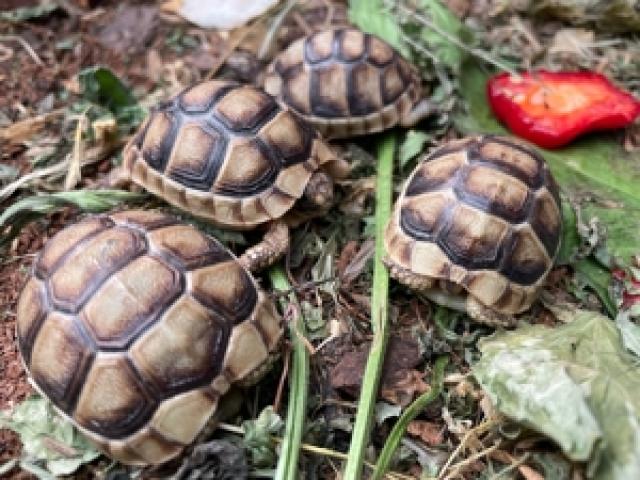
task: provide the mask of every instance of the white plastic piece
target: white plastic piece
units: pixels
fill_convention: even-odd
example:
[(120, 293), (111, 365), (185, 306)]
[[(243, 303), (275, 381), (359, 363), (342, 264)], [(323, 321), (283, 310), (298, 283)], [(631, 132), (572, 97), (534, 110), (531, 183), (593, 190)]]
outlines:
[(260, 15), (279, 2), (276, 0), (170, 0), (163, 5), (163, 9), (174, 12), (200, 27), (224, 30), (234, 29), (247, 23), (252, 19)]

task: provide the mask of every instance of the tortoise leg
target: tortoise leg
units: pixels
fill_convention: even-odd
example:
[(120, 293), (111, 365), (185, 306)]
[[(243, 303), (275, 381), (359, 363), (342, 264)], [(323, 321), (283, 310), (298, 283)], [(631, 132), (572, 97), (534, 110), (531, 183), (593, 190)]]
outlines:
[(483, 324), (495, 327), (512, 327), (516, 325), (516, 320), (513, 316), (497, 312), (491, 309), (480, 302), (473, 295), (467, 295), (466, 304), (466, 310), (469, 316), (476, 321)]
[(403, 127), (410, 127), (415, 126), (419, 122), (424, 119), (430, 116), (437, 111), (437, 106), (432, 102), (427, 99), (424, 99), (414, 105), (407, 115), (400, 119), (400, 125)]
[(418, 291), (437, 304), (468, 314), (476, 322), (495, 327), (501, 326), (506, 327), (514, 326), (515, 320), (512, 316), (496, 312), (478, 301), (474, 296), (459, 291), (453, 286), (449, 286), (442, 282), (438, 282), (432, 278), (417, 274), (407, 269), (394, 264), (385, 259), (385, 263), (389, 269), (391, 277), (414, 290)]
[(399, 282), (414, 290), (423, 292), (432, 289), (436, 281), (432, 278), (417, 274), (392, 262), (388, 258), (384, 258), (383, 262), (389, 270), (390, 276)]
[(285, 253), (289, 246), (289, 227), (283, 220), (276, 220), (271, 223), (261, 242), (247, 249), (239, 259), (238, 259), (242, 266), (253, 272), (261, 270), (273, 264)]

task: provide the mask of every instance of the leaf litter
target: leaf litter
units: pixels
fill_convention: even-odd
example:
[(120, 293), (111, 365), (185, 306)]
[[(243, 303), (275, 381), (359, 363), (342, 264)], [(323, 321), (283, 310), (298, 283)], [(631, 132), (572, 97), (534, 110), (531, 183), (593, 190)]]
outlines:
[[(156, 207), (147, 196), (103, 190), (111, 171), (120, 163), (119, 151), (146, 113), (156, 102), (213, 73), (245, 81), (260, 72), (260, 54), (276, 50), (303, 32), (351, 21), (387, 39), (419, 66), (435, 106), (433, 117), (400, 137), (394, 188), (397, 191), (420, 154), (469, 131), (501, 132), (484, 101), (485, 77), (497, 68), (590, 68), (603, 72), (637, 95), (640, 91), (637, 71), (640, 48), (634, 35), (636, 14), (625, 10), (631, 2), (449, 0), (302, 1), (291, 8), (268, 46), (260, 40), (268, 32), (279, 10), (270, 11), (232, 33), (197, 28), (157, 10), (157, 6), (107, 2), (95, 9), (91, 2), (10, 2), (11, 8), (0, 16), (8, 34), (21, 41), (0, 36), (1, 52), (9, 51), (8, 59), (0, 61), (0, 408), (21, 412), (17, 406), (29, 392), (13, 345), (15, 301), (33, 255), (46, 238), (87, 211), (121, 208), (139, 202)], [(492, 330), (471, 323), (463, 316), (437, 308), (392, 282), (390, 316), (393, 337), (387, 354), (386, 378), (375, 409), (378, 418), (370, 447), (373, 463), (381, 453), (391, 428), (417, 395), (428, 395), (437, 355), (450, 357), (442, 394), (409, 422), (407, 433), (399, 437), (390, 478), (633, 478), (637, 468), (633, 442), (611, 440), (612, 431), (636, 439), (640, 426), (632, 393), (639, 388), (631, 373), (640, 353), (638, 272), (640, 137), (635, 126), (623, 134), (593, 136), (559, 152), (544, 152), (564, 192), (564, 230), (562, 266), (553, 272), (541, 304), (523, 318), (534, 325), (488, 336)], [(341, 183), (339, 208), (296, 232), (288, 264), (310, 333), (309, 407), (300, 467), (320, 478), (337, 478), (353, 425), (355, 401), (371, 336), (369, 324), (375, 160), (370, 142), (357, 139), (338, 146), (354, 162), (354, 177)], [(174, 467), (175, 478), (205, 478), (214, 472), (221, 478), (273, 472), (282, 431), (280, 416), (272, 410), (282, 360), (265, 381), (244, 393), (231, 428), (218, 430), (213, 439), (196, 446)], [(28, 439), (21, 454), (8, 430), (0, 430), (1, 474), (19, 475), (20, 461), (23, 468), (44, 478), (57, 468), (74, 468), (92, 456), (76, 443), (81, 437), (75, 432), (62, 435), (64, 445), (70, 445), (72, 455), (53, 467), (48, 457), (33, 455)], [(246, 235), (198, 226), (242, 250)], [(105, 472), (105, 461), (78, 467), (79, 477)], [(132, 478), (142, 472), (119, 467), (112, 472)], [(46, 437), (57, 431), (58, 423), (43, 423)], [(70, 448), (54, 442), (54, 451), (71, 454)], [(608, 374), (616, 381), (602, 386)]]

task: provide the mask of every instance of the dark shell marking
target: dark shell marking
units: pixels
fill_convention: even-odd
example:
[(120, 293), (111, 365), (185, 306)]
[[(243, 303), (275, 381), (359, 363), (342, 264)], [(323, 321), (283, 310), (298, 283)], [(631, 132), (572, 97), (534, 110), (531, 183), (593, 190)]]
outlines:
[[(436, 244), (452, 264), (469, 271), (491, 270), (497, 272), (514, 284), (527, 287), (539, 283), (551, 267), (559, 248), (561, 231), (560, 202), (558, 189), (542, 157), (532, 149), (500, 137), (488, 136), (463, 140), (436, 151), (418, 166), (410, 178), (399, 201), (398, 221), (401, 230), (409, 239)], [(404, 257), (411, 257), (406, 251)]]
[(385, 42), (373, 35), (351, 28), (342, 28), (318, 32), (295, 42), (275, 60), (271, 67), (272, 78), (268, 78), (265, 87), (269, 93), (279, 96), (282, 100), (304, 118), (310, 121), (326, 135), (336, 137), (382, 130), (398, 122), (421, 96), (419, 78), (416, 72), (401, 55)]
[[(34, 273), (24, 289), (18, 305), (18, 344), (26, 366), (36, 385), (56, 406), (108, 452), (121, 440), (125, 446), (134, 443), (129, 437), (139, 435), (139, 447), (117, 457), (133, 463), (154, 463), (174, 454), (183, 446), (169, 432), (196, 432), (198, 425), (180, 427), (172, 421), (165, 431), (155, 429), (153, 435), (143, 433), (147, 424), (161, 421), (160, 407), (169, 400), (188, 410), (190, 403), (179, 400), (185, 395), (194, 396), (201, 410), (193, 418), (204, 423), (223, 391), (214, 388), (216, 378), (223, 375), (224, 384), (244, 378), (243, 361), (225, 362), (235, 329), (251, 327), (258, 335), (257, 340), (243, 347), (259, 352), (273, 349), (279, 336), (280, 328), (253, 279), (217, 241), (170, 217), (152, 212), (134, 211), (90, 218), (63, 230), (47, 244), (34, 265)], [(232, 367), (240, 372), (240, 378), (227, 377), (224, 370)], [(160, 447), (154, 453), (148, 453), (149, 441)], [(249, 363), (246, 368), (258, 367)]]
[[(326, 146), (318, 146), (319, 136), (312, 127), (288, 110), (280, 107), (273, 97), (254, 87), (240, 85), (226, 81), (210, 81), (193, 86), (171, 100), (160, 105), (125, 149), (124, 166), (133, 181), (175, 205), (223, 226), (246, 228), (283, 216), (301, 195), (308, 179), (321, 163), (330, 160), (331, 153)], [(271, 189), (278, 187), (286, 198), (276, 201), (272, 200)]]

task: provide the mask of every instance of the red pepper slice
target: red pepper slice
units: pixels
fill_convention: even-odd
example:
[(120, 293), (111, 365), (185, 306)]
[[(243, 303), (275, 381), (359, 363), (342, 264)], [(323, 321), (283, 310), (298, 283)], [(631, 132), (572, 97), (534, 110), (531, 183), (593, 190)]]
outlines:
[(623, 128), (632, 123), (640, 113), (640, 102), (628, 92), (618, 89), (603, 75), (592, 72), (551, 72), (541, 70), (529, 73), (524, 73), (518, 76), (507, 73), (498, 74), (490, 79), (487, 86), (489, 102), (495, 114), (514, 133), (544, 148), (556, 148), (565, 145), (578, 136), (589, 131)]

